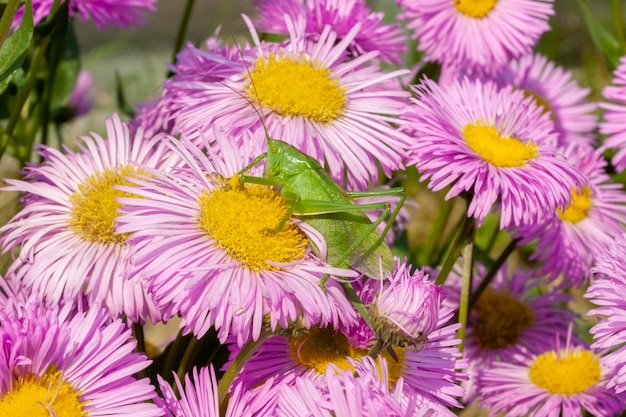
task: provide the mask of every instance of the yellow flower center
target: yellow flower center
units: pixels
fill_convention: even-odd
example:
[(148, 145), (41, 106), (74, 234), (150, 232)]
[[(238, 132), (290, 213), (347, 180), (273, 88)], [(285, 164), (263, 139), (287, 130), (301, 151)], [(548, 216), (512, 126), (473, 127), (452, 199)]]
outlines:
[(520, 336), (526, 329), (534, 324), (535, 320), (535, 316), (532, 308), (509, 295), (508, 292), (502, 292), (496, 293), (489, 287), (481, 296), (475, 306), (478, 317), (473, 327), (475, 336), (480, 346), (485, 349), (498, 349), (517, 343)]
[(286, 263), (296, 261), (304, 256), (308, 241), (305, 234), (291, 221), (287, 221), (280, 230), (275, 230), (289, 213), (286, 202), (279, 193), (267, 186), (254, 184), (244, 184), (240, 182), (238, 176), (234, 176), (227, 184), (210, 192), (206, 191), (199, 196), (200, 215), (199, 220), (200, 227), (216, 240), (217, 244), (233, 258), (255, 271), (266, 270), (277, 270), (277, 267), (270, 265), (267, 261)]
[(475, 18), (484, 18), (495, 6), (498, 0), (454, 0), (454, 4), (456, 9), (461, 13), (467, 16)]
[[(303, 335), (291, 338), (289, 342), (289, 355), (297, 362), (306, 367), (324, 375), (328, 364), (331, 363), (343, 370), (355, 370), (347, 359), (357, 360), (367, 355), (367, 350), (353, 347), (345, 335), (341, 332), (328, 327), (324, 328), (313, 327)], [(388, 381), (392, 388), (399, 378), (403, 376), (403, 370), (405, 366), (406, 355), (404, 349), (394, 346), (395, 359), (386, 351), (380, 354), (386, 359), (388, 371)], [(377, 359), (379, 374), (383, 371), (380, 366), (380, 359)]]
[(486, 161), (498, 167), (519, 167), (523, 166), (530, 160), (538, 156), (537, 147), (531, 141), (522, 142), (516, 138), (508, 137), (502, 137), (494, 127), (477, 124), (467, 124), (463, 130), (463, 138), (471, 149), (482, 157)]
[(555, 351), (547, 352), (537, 357), (532, 363), (529, 368), (529, 378), (531, 382), (553, 394), (561, 394), (568, 395), (580, 393), (586, 390), (600, 380), (601, 374), (599, 357), (587, 350), (582, 349), (560, 351), (558, 355)]
[(270, 54), (267, 59), (263, 57), (259, 58), (250, 72), (250, 81), (246, 92), (263, 106), (270, 108), (282, 116), (302, 116), (320, 123), (332, 122), (344, 113), (346, 103), (345, 88), (341, 87), (339, 81), (333, 78), (330, 70), (321, 64), (304, 60), (278, 56), (274, 54)]
[(0, 415), (15, 417), (48, 417), (52, 416), (65, 417), (85, 417), (89, 414), (82, 408), (86, 405), (80, 401), (77, 392), (63, 379), (60, 371), (49, 371), (39, 378), (32, 376), (18, 379), (14, 382), (13, 389), (0, 399)]
[(569, 206), (564, 211), (557, 207), (557, 215), (563, 220), (574, 224), (587, 218), (590, 207), (594, 204), (591, 198), (592, 191), (591, 191), (590, 187), (584, 187), (578, 192), (574, 187), (572, 190), (572, 200)]
[(124, 165), (117, 168), (95, 173), (78, 186), (79, 191), (72, 194), (69, 199), (72, 205), (68, 227), (87, 241), (105, 243), (124, 244), (129, 234), (115, 234), (115, 218), (120, 215), (119, 208), (123, 205), (115, 200), (119, 197), (136, 197), (136, 195), (115, 189), (115, 185), (131, 186), (135, 185), (125, 177), (143, 174), (142, 170), (131, 165)]

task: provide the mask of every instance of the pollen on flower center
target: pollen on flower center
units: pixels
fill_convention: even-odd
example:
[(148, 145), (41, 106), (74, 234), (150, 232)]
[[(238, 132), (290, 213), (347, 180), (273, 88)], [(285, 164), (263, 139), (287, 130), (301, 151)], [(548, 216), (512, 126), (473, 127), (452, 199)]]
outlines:
[(587, 218), (590, 207), (594, 204), (591, 198), (592, 191), (590, 187), (582, 187), (579, 193), (574, 187), (572, 190), (572, 200), (569, 206), (564, 211), (557, 207), (557, 215), (563, 220), (574, 224)]
[(526, 329), (534, 324), (535, 320), (535, 316), (532, 308), (510, 296), (507, 292), (502, 292), (496, 293), (489, 287), (481, 296), (476, 304), (475, 309), (478, 317), (475, 323), (473, 324), (474, 334), (480, 346), (485, 349), (495, 349), (502, 348), (517, 343), (519, 337)]
[(495, 6), (498, 0), (454, 0), (454, 4), (456, 9), (461, 13), (470, 17), (477, 18), (484, 18)]
[[(289, 353), (292, 358), (303, 366), (314, 370), (320, 374), (324, 374), (329, 363), (333, 364), (341, 369), (348, 370), (354, 370), (352, 365), (348, 359), (357, 360), (367, 355), (367, 350), (360, 348), (353, 347), (346, 336), (341, 332), (328, 327), (324, 328), (313, 327), (303, 335), (291, 338), (289, 342)], [(386, 351), (380, 354), (386, 359), (388, 371), (388, 381), (392, 388), (399, 378), (403, 376), (403, 372), (406, 356), (404, 349), (394, 347), (395, 359)], [(380, 362), (377, 358), (379, 370), (381, 373)]]
[(79, 399), (76, 391), (62, 379), (61, 371), (46, 372), (42, 377), (31, 376), (26, 378), (21, 378), (14, 382), (13, 389), (0, 398), (0, 415), (9, 416), (49, 417), (53, 415), (68, 417), (84, 417), (89, 414), (83, 410), (84, 404)]
[(216, 240), (217, 244), (233, 258), (241, 262), (254, 271), (279, 269), (266, 261), (289, 263), (300, 259), (304, 256), (308, 241), (305, 234), (292, 222), (286, 222), (280, 230), (275, 230), (288, 213), (286, 201), (275, 190), (263, 185), (240, 183), (238, 177), (234, 176), (228, 185), (209, 192), (205, 192), (199, 196), (200, 215), (199, 219), (200, 227)]
[(78, 186), (78, 191), (72, 194), (69, 199), (72, 206), (68, 223), (69, 228), (86, 240), (92, 242), (124, 244), (129, 234), (115, 234), (115, 218), (120, 215), (119, 208), (123, 205), (115, 200), (119, 197), (129, 197), (135, 195), (113, 188), (120, 185), (127, 186), (135, 185), (126, 178), (142, 173), (141, 170), (131, 165), (125, 165), (112, 169), (108, 169), (95, 173)]
[(495, 127), (469, 123), (465, 126), (462, 133), (464, 139), (470, 148), (479, 155), (486, 161), (498, 167), (519, 167), (523, 166), (530, 160), (539, 156), (535, 145), (531, 142), (524, 142), (512, 137), (502, 137), (498, 132)]
[(248, 94), (264, 106), (270, 108), (283, 116), (303, 116), (314, 121), (322, 123), (333, 121), (343, 114), (346, 104), (345, 89), (341, 87), (338, 80), (332, 78), (331, 70), (319, 63), (285, 57), (279, 57), (271, 53), (268, 58), (260, 57), (250, 72), (250, 83), (247, 89)]
[(601, 376), (599, 357), (587, 350), (582, 349), (560, 351), (557, 355), (556, 351), (551, 351), (544, 353), (536, 358), (529, 367), (529, 378), (531, 382), (553, 394), (561, 394), (568, 395), (580, 393), (584, 391), (599, 381)]

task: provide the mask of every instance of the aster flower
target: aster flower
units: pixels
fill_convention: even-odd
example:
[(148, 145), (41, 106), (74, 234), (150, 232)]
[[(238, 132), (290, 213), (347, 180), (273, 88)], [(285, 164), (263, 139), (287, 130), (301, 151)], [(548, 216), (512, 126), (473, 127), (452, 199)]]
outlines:
[[(423, 417), (437, 415), (435, 411), (427, 406), (417, 403), (415, 398), (410, 401), (404, 401), (401, 397), (402, 389), (396, 390), (394, 395), (390, 393), (385, 361), (382, 360), (381, 376), (379, 376), (376, 362), (371, 358), (365, 357), (362, 362), (354, 364), (358, 378), (351, 372), (345, 372), (336, 366), (329, 364), (322, 383), (304, 377), (296, 379), (293, 384), (284, 384), (280, 386), (277, 413), (282, 416), (289, 417), (331, 417), (335, 416), (350, 417), (386, 416), (393, 417)], [(396, 383), (399, 385), (405, 382), (401, 379)]]
[(495, 362), (490, 369), (484, 369), (479, 376), (478, 384), (480, 385), (481, 405), (489, 409), (492, 416), (515, 417), (519, 416), (538, 417), (550, 416), (574, 417), (583, 416), (583, 409), (597, 417), (611, 417), (622, 411), (626, 397), (617, 395), (606, 388), (606, 382), (612, 372), (601, 364), (601, 355), (585, 346), (567, 343), (565, 347), (561, 347), (557, 344), (552, 349), (526, 358), (523, 363)]
[[(217, 383), (213, 366), (200, 369), (194, 368), (191, 378), (189, 374), (185, 375), (185, 381), (184, 386), (176, 373), (174, 376), (177, 392), (181, 393), (179, 400), (173, 389), (160, 375), (157, 375), (163, 398), (157, 397), (154, 402), (165, 410), (165, 417), (220, 417), (220, 405), (218, 400)], [(269, 415), (275, 407), (276, 397), (272, 390), (272, 383), (270, 381), (254, 390), (244, 391), (241, 386), (236, 386), (231, 391), (224, 417), (248, 417)]]
[(621, 233), (626, 232), (624, 225), (626, 221), (626, 195), (621, 184), (615, 183), (606, 172), (607, 164), (600, 150), (594, 150), (586, 146), (578, 146), (572, 145), (562, 151), (567, 161), (585, 175), (587, 182), (581, 187), (571, 187), (572, 201), (562, 209), (558, 209), (549, 221), (521, 227), (516, 235), (522, 238), (520, 245), (537, 239), (537, 248), (530, 259), (542, 261), (542, 272), (555, 279), (562, 273), (568, 285), (581, 286), (591, 275), (591, 269), (597, 256), (605, 251)]
[[(471, 402), (476, 394), (475, 378), (481, 369), (489, 369), (495, 361), (515, 363), (520, 356), (525, 357), (548, 350), (553, 344), (556, 333), (564, 345), (568, 325), (576, 315), (565, 305), (572, 298), (557, 288), (548, 288), (538, 271), (518, 269), (508, 278), (506, 264), (499, 269), (488, 287), (476, 302), (469, 316), (464, 343), (464, 355), (469, 365), (466, 371), (471, 377), (464, 385), (466, 389), (466, 399)], [(450, 296), (444, 303), (453, 308), (458, 308), (461, 286), (461, 271), (458, 263), (448, 278)], [(488, 271), (481, 263), (476, 263), (473, 283), (475, 291)]]
[(593, 113), (596, 109), (596, 104), (587, 102), (586, 100), (591, 90), (587, 88), (581, 88), (570, 72), (556, 65), (541, 54), (530, 54), (510, 63), (498, 76), (499, 82), (523, 90), (525, 94), (533, 97), (553, 119), (558, 136), (558, 144), (563, 147), (570, 144), (587, 145), (594, 145), (595, 137), (593, 132), (597, 125), (596, 117)]
[(554, 214), (554, 210), (565, 205), (571, 197), (571, 188), (581, 186), (585, 178), (557, 153), (553, 121), (533, 99), (510, 87), (500, 89), (492, 82), (471, 81), (466, 78), (441, 87), (429, 79), (414, 88), (417, 96), (402, 114), (408, 122), (407, 128), (415, 137), (407, 163), (414, 164), (422, 175), (421, 181), (429, 180), (428, 187), (436, 192), (450, 185), (446, 199), (466, 192), (469, 200), (468, 216), (475, 217), (480, 224), (497, 203), (501, 211), (500, 228), (537, 222)]
[(13, 303), (0, 311), (0, 339), (3, 347), (0, 351), (0, 415), (68, 415), (157, 417), (162, 415), (161, 409), (149, 402), (155, 398), (154, 388), (147, 378), (138, 380), (133, 375), (150, 365), (145, 356), (134, 352), (135, 342), (129, 340), (131, 332), (119, 319), (109, 323), (109, 316), (105, 311), (95, 308), (90, 309), (87, 313), (70, 316), (68, 308), (48, 310), (30, 301), (26, 304)]
[(597, 274), (596, 279), (592, 282), (585, 295), (597, 307), (589, 311), (588, 315), (599, 315), (599, 321), (590, 331), (594, 338), (593, 349), (604, 349), (609, 352), (601, 358), (603, 365), (611, 369), (615, 369), (615, 373), (609, 381), (607, 387), (618, 393), (624, 393), (626, 389), (626, 302), (624, 296), (626, 289), (626, 261), (624, 255), (626, 251), (626, 235), (620, 235), (616, 240), (604, 253), (598, 255), (597, 264), (593, 271)]
[[(169, 146), (184, 160), (185, 167), (170, 174), (150, 170), (151, 178), (132, 180), (139, 186), (119, 188), (133, 191), (138, 197), (119, 198), (124, 205), (124, 215), (118, 219), (121, 233), (131, 233), (133, 268), (127, 273), (142, 276), (162, 309), (182, 317), (181, 326), (185, 332), (193, 332), (199, 339), (214, 325), (222, 342), (232, 336), (240, 346), (250, 339), (258, 340), (263, 326), (276, 330), (279, 326), (285, 330), (296, 319), (307, 328), (316, 323), (337, 325), (341, 320), (352, 321), (355, 314), (340, 285), (331, 275), (353, 277), (359, 275), (354, 271), (336, 268), (323, 263), (311, 249), (311, 244), (319, 249), (321, 257), (325, 258), (326, 248), (323, 238), (303, 222), (287, 221), (279, 231), (270, 233), (287, 217), (287, 203), (278, 192), (268, 186), (242, 183), (237, 173), (252, 161), (258, 150), (239, 147), (217, 131), (214, 150), (207, 142), (203, 148), (198, 148), (185, 139), (168, 141)], [(248, 174), (260, 176), (260, 168), (257, 164)], [(325, 275), (328, 279), (324, 290), (320, 284)]]
[(113, 187), (126, 182), (125, 175), (135, 175), (140, 172), (138, 166), (168, 169), (177, 162), (168, 150), (160, 144), (165, 135), (146, 137), (140, 129), (133, 137), (117, 115), (106, 121), (107, 140), (97, 134), (80, 138), (78, 153), (66, 148), (63, 152), (44, 146), (39, 152), (44, 162), (26, 168), (24, 180), (7, 179), (8, 186), (2, 190), (24, 192), (23, 207), (0, 231), (0, 241), (5, 252), (14, 251), (21, 246), (19, 254), (10, 269), (22, 289), (36, 293), (47, 305), (56, 305), (61, 302), (76, 302), (85, 293), (91, 302), (106, 306), (113, 316), (125, 315), (134, 321), (149, 319), (156, 321), (162, 316), (152, 299), (136, 277), (124, 278), (124, 271), (128, 266), (126, 258), (130, 248), (127, 242), (127, 235), (117, 233), (115, 220), (120, 206), (114, 199), (122, 194)]
[(458, 1), (436, 0), (397, 0), (403, 10), (398, 17), (409, 21), (407, 27), (415, 31), (414, 36), (418, 41), (418, 49), (424, 52), (424, 59), (428, 61), (436, 61), (445, 65), (490, 71), (494, 74), (511, 60), (530, 53), (540, 36), (549, 29), (548, 18), (554, 13), (552, 0), (493, 0), (477, 2), (464, 0)]
[(410, 140), (393, 125), (399, 122), (397, 116), (409, 94), (400, 87), (389, 82), (408, 72), (404, 70), (387, 73), (380, 70), (372, 60), (378, 53), (373, 51), (350, 60), (345, 60), (346, 51), (360, 29), (357, 24), (339, 42), (337, 35), (329, 26), (325, 26), (317, 42), (310, 41), (304, 32), (305, 21), (294, 22), (286, 16), (290, 37), (284, 44), (260, 42), (253, 26), (246, 18), (255, 44), (232, 56), (225, 52), (203, 52), (189, 46), (184, 54), (194, 54), (210, 68), (217, 68), (215, 75), (205, 71), (199, 77), (197, 73), (188, 73), (174, 69), (177, 74), (164, 85), (172, 114), (167, 117), (173, 121), (173, 134), (182, 133), (198, 143), (202, 141), (197, 132), (206, 132), (213, 124), (223, 129), (229, 137), (241, 141), (242, 131), (251, 130), (257, 143), (266, 146), (266, 134), (259, 113), (263, 113), (269, 136), (289, 143), (327, 167), (335, 180), (343, 186), (346, 178), (351, 188), (365, 190), (370, 182), (377, 183), (379, 165), (389, 178), (394, 170), (402, 168), (403, 154)]
[[(143, 24), (144, 11), (156, 11), (156, 0), (65, 0), (70, 2), (69, 7), (69, 13), (71, 17), (77, 15), (82, 21), (92, 19), (98, 29), (112, 25), (122, 28), (136, 26)], [(55, 0), (32, 0), (34, 25), (48, 17)], [(14, 28), (18, 26), (24, 10), (22, 6), (17, 12), (13, 24)]]
[(411, 265), (396, 259), (396, 269), (387, 275), (386, 280), (381, 285), (372, 280), (366, 283), (370, 290), (374, 290), (377, 285), (382, 287), (378, 293), (374, 296), (375, 300), (372, 304), (370, 309), (371, 319), (374, 324), (374, 331), (380, 339), (394, 346), (412, 346), (419, 349), (428, 341), (428, 335), (435, 330), (438, 324), (440, 314), (439, 310), (445, 297), (445, 291), (420, 270), (411, 273)]
[(401, 63), (403, 59), (401, 54), (406, 51), (406, 37), (397, 24), (386, 24), (382, 22), (384, 14), (380, 12), (372, 12), (364, 0), (256, 0), (257, 16), (255, 22), (259, 29), (266, 32), (289, 35), (289, 27), (283, 16), (287, 14), (295, 22), (302, 16), (306, 21), (306, 32), (315, 36), (319, 36), (326, 25), (330, 26), (340, 39), (347, 35), (356, 24), (360, 23), (360, 31), (354, 38), (348, 48), (352, 56), (358, 56), (371, 51), (379, 51), (378, 60), (393, 63)]
[(626, 124), (623, 122), (626, 115), (626, 55), (620, 59), (620, 64), (614, 72), (614, 78), (611, 85), (604, 88), (603, 92), (603, 96), (612, 102), (601, 102), (600, 107), (605, 110), (602, 121), (600, 123), (600, 133), (608, 135), (603, 144), (603, 148), (609, 148), (618, 150), (611, 161), (616, 170), (621, 172), (626, 166)]
[[(332, 364), (347, 371), (355, 371), (354, 364), (362, 361), (375, 344), (376, 336), (362, 318), (357, 325), (336, 328), (316, 326), (305, 332), (288, 336), (277, 336), (267, 340), (258, 348), (256, 356), (248, 361), (239, 375), (237, 381), (251, 388), (271, 377), (275, 378), (278, 384), (287, 384), (293, 386), (297, 378), (307, 378), (320, 383), (324, 380), (328, 364)], [(388, 371), (389, 392), (395, 395), (400, 395), (408, 401), (415, 401), (437, 410), (438, 415), (455, 415), (447, 407), (461, 407), (457, 399), (464, 394), (464, 390), (457, 383), (466, 377), (459, 370), (466, 366), (457, 347), (459, 341), (455, 334), (459, 324), (447, 325), (453, 314), (452, 308), (440, 308), (437, 323), (434, 330), (422, 336), (427, 342), (422, 343), (418, 350), (392, 346), (393, 354), (384, 349), (377, 359), (379, 373), (385, 360)], [(371, 304), (374, 300), (370, 297), (371, 291), (367, 290), (360, 294), (364, 304)], [(239, 352), (234, 346), (231, 350), (231, 359)]]

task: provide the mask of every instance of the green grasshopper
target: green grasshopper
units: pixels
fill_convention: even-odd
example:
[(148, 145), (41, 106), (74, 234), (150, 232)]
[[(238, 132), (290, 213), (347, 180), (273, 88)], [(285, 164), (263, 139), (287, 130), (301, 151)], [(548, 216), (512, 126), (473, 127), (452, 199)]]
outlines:
[[(300, 218), (321, 233), (327, 244), (327, 262), (335, 267), (351, 268), (369, 277), (382, 277), (381, 272), (394, 270), (395, 263), (390, 249), (384, 241), (384, 237), (391, 227), (405, 200), (404, 188), (393, 188), (385, 190), (360, 192), (346, 192), (337, 184), (319, 162), (287, 143), (270, 137), (262, 112), (250, 99), (238, 91), (237, 93), (248, 102), (259, 116), (266, 136), (268, 151), (258, 156), (239, 172), (241, 181), (280, 187), (281, 194), (289, 204), (289, 211), (272, 232), (279, 231), (292, 215)], [(376, 196), (400, 196), (399, 202), (392, 213), (390, 203), (356, 204), (355, 199)], [(245, 175), (247, 171), (265, 159), (266, 163), (264, 177), (256, 177)], [(382, 210), (382, 214), (373, 222), (362, 212), (368, 210)], [(378, 233), (376, 227), (387, 218), (388, 220), (382, 233)], [(246, 67), (251, 83), (252, 77), (247, 66)], [(252, 84), (253, 89), (256, 94), (256, 87)], [(318, 255), (320, 249), (314, 248)]]
[[(395, 263), (390, 249), (384, 242), (384, 238), (405, 200), (404, 188), (398, 188), (368, 192), (346, 192), (334, 181), (318, 161), (303, 153), (293, 146), (285, 142), (271, 138), (267, 135), (268, 151), (258, 156), (239, 173), (244, 173), (265, 158), (266, 165), (263, 178), (241, 175), (242, 182), (279, 186), (281, 194), (288, 202), (290, 210), (273, 231), (279, 231), (292, 215), (300, 218), (322, 234), (327, 244), (327, 262), (334, 266), (354, 269), (361, 273), (370, 277), (381, 277), (381, 265), (384, 271), (393, 270)], [(397, 195), (401, 198), (392, 213), (389, 203), (356, 204), (353, 199), (357, 198), (387, 195)], [(373, 223), (362, 211), (382, 209), (383, 212)], [(380, 235), (375, 228), (388, 217), (386, 226)]]

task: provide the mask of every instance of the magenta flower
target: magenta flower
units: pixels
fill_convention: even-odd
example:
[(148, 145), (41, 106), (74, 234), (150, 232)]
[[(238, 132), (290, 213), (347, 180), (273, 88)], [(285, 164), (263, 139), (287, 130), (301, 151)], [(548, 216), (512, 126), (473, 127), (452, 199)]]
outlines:
[(17, 285), (25, 291), (34, 292), (48, 305), (54, 306), (62, 302), (78, 302), (85, 293), (90, 301), (107, 307), (113, 316), (126, 315), (131, 321), (160, 320), (161, 314), (137, 277), (123, 278), (128, 264), (126, 257), (130, 249), (126, 235), (117, 233), (115, 218), (121, 205), (114, 199), (124, 194), (113, 187), (126, 182), (125, 175), (138, 175), (141, 166), (167, 170), (177, 163), (170, 151), (161, 145), (165, 135), (147, 137), (140, 129), (133, 137), (116, 114), (106, 122), (107, 140), (96, 134), (80, 138), (78, 153), (67, 149), (62, 152), (50, 147), (42, 147), (40, 153), (44, 162), (25, 168), (25, 180), (6, 179), (9, 186), (2, 190), (23, 192), (23, 207), (7, 224), (0, 228), (0, 241), (5, 252), (21, 250), (9, 270), (16, 273), (13, 279), (21, 281)]
[(613, 85), (605, 87), (603, 91), (603, 96), (612, 102), (603, 102), (599, 105), (605, 110), (602, 121), (600, 123), (600, 133), (608, 135), (603, 144), (603, 148), (611, 148), (617, 151), (611, 161), (616, 170), (621, 172), (626, 166), (626, 123), (624, 123), (626, 115), (626, 55), (620, 59), (620, 64), (614, 72)]
[(382, 22), (384, 14), (380, 12), (372, 12), (364, 0), (255, 0), (258, 17), (254, 21), (261, 31), (289, 35), (289, 26), (284, 18), (285, 13), (294, 22), (303, 17), (306, 22), (306, 33), (318, 38), (328, 24), (337, 35), (339, 40), (346, 36), (356, 24), (360, 23), (360, 29), (348, 47), (351, 55), (355, 57), (376, 50), (379, 54), (377, 58), (386, 62), (399, 64), (403, 62), (402, 54), (406, 51), (406, 42), (407, 38), (398, 24), (387, 24)]
[[(144, 11), (156, 11), (156, 0), (66, 0), (70, 2), (69, 9), (70, 16), (78, 15), (81, 20), (93, 20), (98, 29), (112, 25), (123, 28), (141, 25), (144, 23)], [(52, 7), (54, 0), (33, 0), (32, 2), (34, 23), (36, 24), (48, 17)], [(14, 28), (18, 26), (23, 14), (23, 7), (18, 10), (13, 23)]]
[(477, 379), (480, 387), (481, 406), (490, 409), (490, 416), (515, 417), (519, 416), (538, 417), (581, 417), (584, 409), (595, 417), (611, 417), (624, 410), (625, 396), (615, 394), (606, 388), (606, 382), (612, 371), (601, 364), (601, 354), (584, 346), (567, 343), (565, 347), (556, 345), (542, 353), (527, 357), (520, 357), (518, 363), (495, 362), (491, 368), (484, 368)]
[(131, 331), (119, 319), (111, 322), (107, 313), (97, 308), (91, 308), (87, 313), (70, 316), (68, 308), (48, 310), (32, 302), (25, 304), (13, 303), (0, 311), (0, 339), (3, 347), (0, 351), (0, 415), (60, 415), (162, 417), (162, 409), (149, 402), (155, 398), (154, 388), (147, 378), (138, 380), (134, 375), (147, 367), (150, 363), (145, 356), (134, 352), (136, 342), (130, 341)]
[(592, 282), (585, 295), (597, 307), (589, 311), (588, 315), (597, 315), (599, 321), (590, 331), (594, 338), (593, 348), (608, 350), (607, 354), (602, 357), (602, 364), (611, 369), (615, 369), (615, 373), (609, 381), (607, 387), (619, 394), (626, 392), (626, 303), (624, 296), (626, 289), (626, 260), (624, 255), (626, 251), (626, 235), (620, 235), (616, 240), (614, 244), (597, 257), (597, 264), (593, 271), (597, 273), (597, 278)]
[(468, 216), (473, 217), (480, 223), (492, 211), (500, 207), (500, 228), (535, 223), (553, 215), (557, 207), (564, 207), (571, 198), (571, 188), (581, 186), (584, 181), (583, 175), (557, 153), (554, 124), (532, 98), (525, 98), (522, 91), (515, 91), (511, 86), (499, 89), (495, 83), (465, 80), (441, 86), (427, 79), (413, 89), (417, 95), (402, 114), (408, 123), (406, 127), (414, 137), (407, 163), (416, 166), (421, 174), (421, 181), (429, 180), (428, 187), (436, 192), (450, 186), (446, 199), (463, 194), (469, 199)]
[[(277, 191), (267, 186), (241, 183), (237, 173), (252, 161), (258, 150), (240, 147), (217, 132), (215, 147), (198, 148), (185, 139), (172, 140), (167, 143), (184, 161), (185, 167), (169, 174), (152, 170), (149, 177), (133, 180), (138, 187), (119, 187), (127, 191), (133, 190), (137, 197), (120, 198), (124, 215), (118, 218), (121, 233), (131, 233), (133, 267), (127, 274), (141, 276), (163, 311), (182, 316), (181, 328), (200, 337), (214, 325), (222, 342), (231, 336), (240, 345), (259, 336), (263, 326), (286, 329), (297, 319), (307, 328), (315, 324), (337, 325), (342, 321), (353, 322), (355, 314), (335, 276), (356, 277), (358, 272), (331, 267), (315, 255), (312, 246), (317, 247), (323, 259), (326, 253), (324, 239), (308, 225), (298, 221), (289, 221), (276, 233), (267, 233), (279, 225), (287, 213), (287, 204)], [(320, 282), (326, 274), (330, 276), (324, 290)], [(261, 175), (258, 166), (249, 173)]]
[[(366, 189), (371, 182), (377, 183), (379, 165), (389, 178), (394, 170), (402, 168), (403, 158), (410, 139), (394, 125), (400, 123), (397, 117), (409, 95), (395, 80), (409, 71), (384, 72), (371, 60), (378, 55), (373, 51), (346, 61), (347, 49), (360, 30), (358, 23), (340, 40), (329, 26), (325, 26), (317, 41), (307, 38), (303, 19), (295, 22), (287, 18), (290, 34), (288, 41), (283, 44), (260, 42), (253, 26), (248, 22), (255, 46), (243, 48), (241, 53), (233, 49), (202, 51), (189, 45), (182, 53), (186, 57), (184, 66), (174, 68), (176, 75), (165, 84), (167, 107), (172, 113), (160, 119), (172, 121), (172, 134), (183, 133), (198, 145), (202, 140), (198, 132), (209, 134), (214, 125), (223, 129), (225, 134), (246, 146), (242, 135), (248, 130), (253, 132), (253, 142), (266, 147), (266, 135), (260, 114), (264, 117), (270, 137), (289, 143), (327, 167), (335, 180), (343, 186), (346, 178), (351, 188)], [(200, 73), (196, 69), (201, 61), (206, 69)]]
[[(358, 378), (351, 372), (345, 372), (336, 366), (329, 364), (322, 381), (318, 382), (305, 377), (297, 378), (293, 384), (281, 384), (279, 392), (277, 414), (286, 417), (375, 417), (379, 416), (400, 417), (423, 417), (435, 415), (435, 411), (416, 399), (409, 400), (402, 398), (402, 390), (396, 390), (393, 395), (389, 390), (389, 383), (387, 373), (386, 362), (382, 359), (380, 376), (377, 364), (372, 358), (364, 357), (362, 362), (354, 364)], [(396, 384), (404, 384), (402, 377)]]
[(498, 76), (498, 80), (505, 85), (510, 85), (518, 89), (522, 89), (527, 95), (531, 95), (539, 105), (543, 106), (543, 111), (549, 114), (554, 121), (556, 130), (558, 134), (558, 145), (564, 147), (570, 144), (587, 145), (594, 145), (596, 140), (593, 130), (597, 127), (597, 118), (594, 113), (597, 107), (595, 103), (586, 102), (591, 90), (587, 88), (581, 88), (577, 81), (572, 78), (572, 73), (556, 65), (541, 54), (530, 54), (510, 63)]
[[(514, 363), (521, 357), (540, 353), (551, 348), (554, 342), (555, 334), (561, 338), (560, 343), (565, 344), (568, 324), (575, 318), (575, 314), (565, 306), (572, 298), (560, 289), (547, 287), (537, 271), (518, 269), (508, 278), (505, 265), (499, 269), (490, 285), (476, 302), (469, 316), (464, 343), (464, 356), (470, 364), (466, 370), (470, 378), (464, 385), (467, 391), (465, 399), (469, 402), (474, 400), (477, 393), (476, 378), (480, 370), (490, 368), (494, 362)], [(456, 309), (459, 303), (461, 280), (461, 271), (458, 263), (448, 278), (450, 297), (446, 300), (446, 304)], [(479, 263), (475, 266), (473, 281), (474, 291), (488, 272), (483, 265)]]
[(423, 51), (425, 60), (439, 62), (443, 64), (490, 72), (494, 74), (511, 60), (530, 53), (541, 35), (549, 29), (548, 19), (553, 13), (553, 0), (492, 0), (479, 2), (466, 0), (449, 1), (445, 0), (397, 0), (403, 11), (398, 17), (409, 21), (408, 28), (414, 30), (414, 36), (418, 41), (418, 50)]
[[(217, 383), (214, 370), (212, 366), (200, 369), (194, 368), (191, 375), (185, 375), (184, 385), (174, 372), (175, 383), (180, 397), (179, 399), (173, 388), (159, 375), (157, 376), (163, 398), (157, 397), (154, 402), (165, 410), (165, 417), (220, 417), (220, 405), (218, 400)], [(244, 391), (240, 385), (231, 389), (224, 417), (243, 417), (266, 416), (272, 415), (276, 402), (276, 394), (271, 390), (272, 386), (271, 381), (253, 390)]]
[[(246, 363), (237, 380), (246, 386), (251, 388), (273, 376), (278, 384), (287, 384), (293, 386), (297, 378), (307, 378), (319, 383), (323, 382), (329, 363), (350, 372), (355, 370), (355, 363), (360, 363), (374, 345), (376, 339), (375, 335), (362, 318), (356, 326), (344, 326), (334, 329), (330, 327), (313, 327), (307, 331), (287, 337), (277, 336), (267, 340), (259, 347), (256, 355)], [(418, 349), (393, 346), (393, 357), (386, 349), (381, 352), (377, 360), (379, 372), (382, 372), (382, 362), (386, 362), (390, 393), (427, 406), (437, 410), (438, 415), (455, 415), (447, 407), (462, 407), (456, 398), (463, 396), (464, 390), (457, 383), (467, 378), (460, 370), (466, 366), (457, 347), (459, 343), (455, 333), (459, 324), (448, 325), (454, 310), (447, 308), (439, 308), (439, 315), (435, 328), (430, 333), (422, 335), (423, 342)], [(364, 304), (372, 304), (374, 293), (370, 287), (360, 294)], [(238, 348), (231, 348), (231, 359), (238, 353)]]
[(537, 240), (537, 247), (530, 259), (541, 261), (542, 274), (547, 274), (553, 279), (557, 279), (562, 273), (568, 285), (579, 286), (586, 282), (591, 276), (591, 269), (598, 255), (604, 253), (607, 249), (621, 233), (626, 232), (624, 225), (626, 221), (626, 195), (621, 184), (614, 182), (606, 172), (607, 165), (601, 151), (595, 151), (587, 146), (577, 146), (573, 145), (564, 150), (566, 160), (586, 176), (587, 182), (581, 187), (571, 187), (571, 202), (563, 209), (557, 209), (554, 216), (546, 222), (521, 227), (515, 236), (522, 238), (520, 245)]

